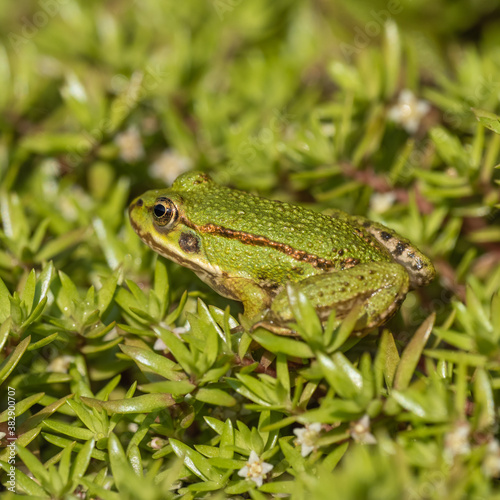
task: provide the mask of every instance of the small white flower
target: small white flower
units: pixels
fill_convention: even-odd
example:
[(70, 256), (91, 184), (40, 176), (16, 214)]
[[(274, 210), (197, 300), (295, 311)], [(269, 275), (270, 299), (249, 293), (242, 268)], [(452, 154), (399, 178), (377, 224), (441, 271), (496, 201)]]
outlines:
[(153, 437), (148, 444), (149, 447), (154, 450), (159, 450), (166, 445), (166, 440), (163, 439), (159, 437)]
[(115, 142), (119, 149), (119, 153), (121, 158), (128, 163), (133, 163), (143, 158), (145, 153), (144, 150), (141, 136), (136, 126), (130, 126), (127, 130), (115, 136)]
[(427, 101), (418, 99), (411, 90), (406, 89), (400, 92), (397, 103), (389, 109), (388, 118), (399, 124), (410, 134), (416, 133), (420, 125), (421, 119), (430, 111), (431, 107)]
[(459, 455), (469, 455), (471, 449), (469, 441), (470, 433), (470, 425), (467, 421), (457, 423), (453, 429), (444, 436), (444, 450), (445, 458), (451, 463), (455, 457)]
[(69, 355), (60, 355), (53, 359), (47, 367), (46, 369), (48, 372), (63, 373), (68, 373), (69, 368), (70, 364), (74, 361), (74, 357)]
[(238, 471), (238, 475), (245, 478), (255, 482), (258, 487), (262, 486), (265, 475), (273, 469), (273, 465), (260, 460), (256, 452), (252, 450), (250, 454), (249, 458), (246, 464), (243, 468)]
[(487, 447), (487, 451), (482, 464), (482, 469), (484, 474), (489, 477), (493, 477), (497, 478), (500, 477), (500, 447), (499, 443), (496, 439), (489, 442)]
[(327, 137), (334, 137), (336, 132), (336, 128), (335, 124), (331, 123), (323, 123), (321, 126), (321, 130), (323, 134)]
[(187, 171), (192, 167), (193, 163), (191, 159), (172, 149), (168, 149), (163, 152), (149, 168), (149, 172), (152, 177), (163, 181), (170, 186), (178, 176)]
[(377, 442), (376, 438), (370, 431), (370, 417), (366, 414), (359, 420), (351, 423), (350, 429), (352, 438), (357, 442), (364, 444), (376, 444)]
[(137, 432), (138, 428), (139, 428), (138, 424), (134, 423), (135, 422), (130, 422), (127, 427), (127, 428), (129, 431), (134, 433)]
[(153, 349), (159, 351), (163, 351), (167, 350), (167, 347), (165, 343), (161, 338), (157, 338), (153, 346)]
[(385, 193), (375, 193), (371, 195), (370, 202), (370, 206), (372, 210), (376, 213), (381, 214), (385, 212), (392, 207), (396, 199), (396, 195), (392, 192), (387, 192)]
[(313, 423), (311, 424), (306, 424), (306, 426), (302, 428), (298, 428), (293, 430), (294, 434), (298, 437), (295, 441), (295, 445), (301, 445), (301, 453), (302, 457), (308, 456), (316, 447), (316, 441), (321, 431), (321, 423)]

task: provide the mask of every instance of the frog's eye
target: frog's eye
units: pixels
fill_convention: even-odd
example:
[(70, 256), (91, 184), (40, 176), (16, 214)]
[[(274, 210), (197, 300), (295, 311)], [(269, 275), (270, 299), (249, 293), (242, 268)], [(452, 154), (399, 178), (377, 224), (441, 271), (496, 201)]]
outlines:
[(153, 206), (152, 211), (155, 220), (157, 224), (163, 226), (169, 223), (173, 223), (177, 219), (178, 213), (177, 209), (171, 200), (167, 198), (158, 198)]

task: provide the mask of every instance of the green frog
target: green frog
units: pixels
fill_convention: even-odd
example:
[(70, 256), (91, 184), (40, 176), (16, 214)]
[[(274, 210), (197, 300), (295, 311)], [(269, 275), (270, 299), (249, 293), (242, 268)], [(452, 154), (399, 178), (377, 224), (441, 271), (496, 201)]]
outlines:
[(357, 306), (360, 312), (355, 331), (364, 332), (384, 324), (397, 310), (410, 289), (426, 285), (436, 276), (431, 261), (406, 239), (387, 227), (359, 216), (351, 216), (341, 211), (326, 215), (295, 205), (263, 198), (216, 184), (207, 173), (189, 172), (178, 177), (170, 188), (146, 192), (131, 203), (129, 209), (131, 224), (141, 239), (159, 254), (193, 271), (219, 294), (243, 303), (245, 315), (256, 324), (283, 328), (294, 319), (288, 299), (287, 283), (304, 293), (324, 323), (333, 310), (339, 321)]

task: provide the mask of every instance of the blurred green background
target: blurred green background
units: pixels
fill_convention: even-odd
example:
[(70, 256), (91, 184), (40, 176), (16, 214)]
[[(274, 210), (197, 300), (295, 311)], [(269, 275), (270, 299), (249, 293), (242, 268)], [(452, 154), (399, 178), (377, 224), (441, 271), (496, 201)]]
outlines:
[[(48, 470), (57, 464), (59, 474), (48, 479), (25, 451), (21, 460), (43, 487), (23, 482), (24, 491), (38, 497), (71, 498), (77, 487), (105, 498), (198, 498), (219, 490), (240, 499), (292, 493), (295, 498), (499, 498), (500, 456), (497, 438), (500, 355), (500, 192), (500, 2), (495, 0), (277, 1), (247, 0), (124, 1), (27, 0), (3, 2), (0, 8), (0, 324), (2, 398), (8, 385), (16, 388), (20, 444), (28, 446)], [(209, 172), (217, 182), (323, 211), (338, 208), (385, 223), (413, 241), (433, 260), (440, 277), (429, 287), (412, 293), (382, 336), (330, 344), (322, 354), (334, 360), (332, 372), (315, 359), (288, 356), (285, 340), (273, 350), (242, 348), (241, 337), (215, 342), (213, 366), (203, 357), (203, 335), (230, 324), (222, 310), (228, 304), (186, 270), (156, 257), (131, 231), (126, 211), (129, 201), (147, 189), (169, 185), (180, 173), (195, 168)], [(256, 447), (274, 464), (273, 479), (259, 492), (235, 474), (239, 464)], [(168, 358), (153, 352), (156, 338), (176, 340), (157, 334), (163, 328), (178, 328), (200, 366), (178, 363), (171, 344)], [(316, 421), (324, 423), (322, 442), (307, 460), (293, 446), (293, 425)], [(353, 426), (368, 414), (379, 443), (373, 447), (357, 445)], [(133, 401), (138, 413), (107, 406), (110, 422), (97, 401), (132, 398), (137, 384), (148, 399)], [(73, 440), (82, 464), (93, 449), (91, 469), (75, 467), (65, 474)], [(234, 434), (240, 450), (226, 454), (231, 426), (237, 419), (244, 424)], [(146, 473), (135, 482), (126, 479), (139, 461)], [(169, 405), (157, 395), (175, 394), (172, 413), (157, 410)], [(181, 373), (177, 394), (172, 388), (171, 372)], [(169, 459), (189, 456), (176, 470)], [(169, 390), (153, 385), (166, 376)], [(434, 311), (437, 327), (428, 322), (420, 325)], [(197, 305), (198, 296), (216, 309)], [(7, 453), (2, 450), (0, 464), (5, 468)], [(238, 305), (231, 303), (231, 313), (237, 318)], [(301, 354), (313, 348), (303, 341)], [(205, 469), (198, 474), (188, 462)], [(270, 366), (279, 383), (267, 375)], [(151, 439), (161, 439), (155, 450)], [(186, 316), (192, 328), (186, 333)]]

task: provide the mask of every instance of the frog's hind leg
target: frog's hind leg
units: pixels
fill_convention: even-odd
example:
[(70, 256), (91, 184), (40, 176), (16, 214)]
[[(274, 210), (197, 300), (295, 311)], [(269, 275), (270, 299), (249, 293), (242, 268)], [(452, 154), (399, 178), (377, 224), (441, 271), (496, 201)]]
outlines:
[[(340, 319), (344, 317), (356, 306), (361, 305), (360, 313), (355, 331), (366, 331), (384, 323), (395, 313), (404, 299), (409, 288), (409, 276), (405, 269), (398, 264), (389, 262), (372, 262), (358, 265), (345, 271), (317, 275), (306, 279), (296, 285), (300, 291), (304, 293), (316, 310), (321, 320), (325, 322), (333, 309), (336, 313), (336, 317)], [(275, 322), (285, 323), (293, 320), (286, 290), (279, 293), (275, 298), (271, 306), (271, 313)]]
[(410, 285), (412, 289), (422, 286), (428, 285), (435, 277), (435, 270), (433, 265), (429, 258), (425, 255), (407, 239), (403, 237), (392, 229), (387, 227), (380, 223), (369, 220), (361, 216), (352, 216), (353, 219), (379, 241), (390, 253), (395, 262), (405, 267), (410, 279)]

